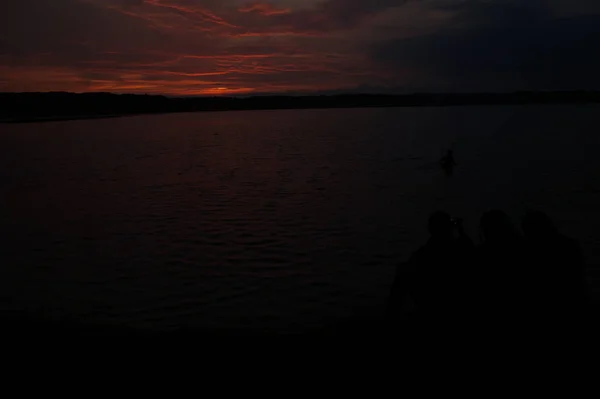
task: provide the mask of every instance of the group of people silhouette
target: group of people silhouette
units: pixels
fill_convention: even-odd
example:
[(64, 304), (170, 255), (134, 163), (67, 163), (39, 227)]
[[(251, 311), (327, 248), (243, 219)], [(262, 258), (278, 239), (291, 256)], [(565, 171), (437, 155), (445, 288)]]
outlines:
[(437, 211), (430, 216), (428, 225), (430, 236), (426, 244), (415, 252), (406, 264), (399, 265), (390, 295), (387, 310), (388, 321), (401, 321), (406, 314), (414, 314), (429, 320), (464, 316), (470, 319), (510, 319), (530, 320), (544, 318), (569, 317), (580, 314), (585, 304), (585, 282), (583, 257), (577, 242), (559, 233), (551, 219), (544, 213), (537, 211), (529, 211), (522, 221), (522, 234), (512, 223), (509, 217), (502, 211), (492, 210), (482, 216), (480, 225), (481, 243), (476, 246), (465, 232), (461, 220), (452, 219), (447, 212)]

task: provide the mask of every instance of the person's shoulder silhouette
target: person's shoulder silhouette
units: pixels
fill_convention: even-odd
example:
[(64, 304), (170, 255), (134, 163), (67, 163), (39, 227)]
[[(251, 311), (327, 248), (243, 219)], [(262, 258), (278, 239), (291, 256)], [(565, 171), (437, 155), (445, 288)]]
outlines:
[[(429, 216), (428, 227), (430, 237), (424, 246), (419, 249), (414, 255), (413, 260), (420, 271), (438, 275), (447, 274), (452, 274), (452, 267), (455, 266), (454, 261), (466, 251), (470, 249), (472, 242), (465, 233), (460, 222), (454, 221), (446, 212), (438, 211)], [(454, 234), (458, 232), (458, 237)]]
[(585, 300), (585, 278), (584, 263), (581, 249), (576, 241), (560, 233), (551, 219), (545, 213), (538, 211), (530, 211), (523, 217), (522, 225), (526, 240), (527, 261), (534, 274), (540, 298), (540, 305), (548, 310), (559, 311), (571, 311), (582, 305)]
[[(456, 305), (458, 293), (460, 289), (457, 282), (461, 274), (459, 269), (465, 266), (466, 261), (472, 249), (472, 243), (463, 231), (461, 226), (456, 224), (446, 212), (439, 211), (434, 213), (429, 217), (428, 226), (430, 237), (426, 243), (413, 254), (404, 269), (398, 271), (392, 290), (391, 300), (393, 309), (400, 309), (401, 303), (407, 296), (411, 297), (419, 313), (444, 313), (451, 307)], [(458, 229), (458, 238), (455, 234)]]
[(521, 238), (517, 230), (506, 213), (500, 210), (492, 210), (485, 213), (484, 214), (481, 219), (481, 230), (484, 241), (482, 246), (500, 246), (504, 247), (517, 246), (521, 243)]
[(478, 273), (478, 293), (480, 301), (480, 306), (484, 306), (493, 311), (514, 311), (522, 302), (525, 282), (522, 275), (523, 253), (523, 245), (521, 236), (507, 215), (501, 210), (492, 210), (487, 212), (482, 216), (480, 225), (482, 240), (476, 251), (476, 261)]

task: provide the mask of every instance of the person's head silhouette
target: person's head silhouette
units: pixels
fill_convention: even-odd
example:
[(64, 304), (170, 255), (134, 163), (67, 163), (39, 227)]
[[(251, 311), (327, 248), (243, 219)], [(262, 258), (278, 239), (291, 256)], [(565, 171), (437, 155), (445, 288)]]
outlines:
[(540, 211), (529, 211), (523, 219), (522, 226), (525, 236), (530, 239), (535, 239), (549, 237), (556, 235), (558, 233), (554, 224), (548, 215)]
[(502, 211), (496, 210), (485, 212), (481, 220), (481, 229), (484, 239), (488, 242), (493, 242), (497, 243), (514, 241), (518, 239), (518, 235), (508, 216)]
[(432, 214), (429, 218), (428, 226), (430, 234), (434, 237), (439, 238), (449, 237), (453, 235), (454, 226), (451, 217), (445, 212), (441, 211), (437, 211)]

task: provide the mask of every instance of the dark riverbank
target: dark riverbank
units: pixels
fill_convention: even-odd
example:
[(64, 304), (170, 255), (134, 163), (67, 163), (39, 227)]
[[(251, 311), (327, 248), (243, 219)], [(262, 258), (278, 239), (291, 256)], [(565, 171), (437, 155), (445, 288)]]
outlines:
[(474, 331), (474, 329), (496, 333), (517, 328), (523, 333), (540, 329), (549, 333), (548, 327), (563, 330), (600, 331), (599, 303), (591, 303), (577, 315), (572, 315), (567, 318), (542, 319), (534, 313), (524, 324), (524, 319), (498, 319), (491, 315), (476, 315), (448, 320), (437, 320), (422, 316), (417, 313), (407, 313), (400, 319), (400, 323), (393, 326), (386, 322), (381, 309), (373, 309), (372, 315), (362, 314), (348, 319), (326, 322), (317, 326), (308, 326), (301, 330), (280, 331), (256, 329), (222, 329), (188, 325), (177, 326), (168, 331), (156, 330), (149, 328), (134, 328), (118, 325), (86, 323), (73, 320), (52, 320), (25, 314), (11, 315), (4, 314), (1, 318), (5, 336), (14, 339), (46, 339), (67, 340), (86, 338), (114, 338), (121, 339), (142, 338), (158, 340), (209, 339), (213, 342), (223, 342), (242, 339), (284, 342), (301, 339), (320, 339), (381, 338), (402, 336), (415, 338), (429, 330), (434, 331), (434, 326), (451, 325), (454, 333)]
[(142, 114), (153, 114), (185, 112), (251, 110), (300, 109), (339, 108), (449, 106), (530, 104), (575, 104), (600, 103), (600, 92), (592, 91), (564, 91), (558, 92), (473, 93), (437, 93), (398, 95), (383, 95), (357, 94), (322, 96), (262, 96), (242, 98), (230, 97), (211, 97), (171, 98), (163, 96), (101, 93), (84, 93), (80, 94), (59, 92), (43, 93), (0, 93), (0, 122), (14, 123), (103, 118)]

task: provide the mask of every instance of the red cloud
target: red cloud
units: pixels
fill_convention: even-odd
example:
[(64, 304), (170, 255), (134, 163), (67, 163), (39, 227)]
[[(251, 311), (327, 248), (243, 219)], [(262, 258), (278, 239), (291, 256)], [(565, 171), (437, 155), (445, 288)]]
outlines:
[(0, 91), (102, 91), (176, 94), (223, 94), (315, 91), (351, 87), (363, 82), (377, 82), (386, 77), (343, 38), (329, 37), (331, 14), (323, 14), (321, 3), (313, 0), (308, 8), (296, 10), (278, 9), (269, 3), (250, 3), (238, 10), (240, 2), (223, 0), (59, 0), (70, 7), (59, 8), (44, 0), (21, 0), (17, 3), (0, 5)]
[(267, 16), (278, 15), (291, 14), (292, 10), (288, 8), (284, 9), (278, 9), (272, 5), (268, 3), (251, 3), (253, 4), (248, 4), (239, 8), (238, 7), (238, 11), (244, 13), (256, 13)]

